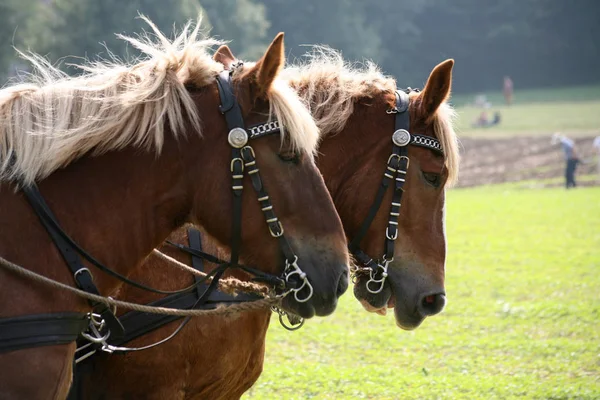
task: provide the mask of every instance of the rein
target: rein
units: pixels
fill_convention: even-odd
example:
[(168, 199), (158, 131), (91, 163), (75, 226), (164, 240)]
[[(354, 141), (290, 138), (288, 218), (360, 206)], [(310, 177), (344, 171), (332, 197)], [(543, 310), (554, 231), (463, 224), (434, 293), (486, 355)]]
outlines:
[[(396, 100), (395, 107), (385, 112), (395, 115), (395, 130), (392, 136), (392, 152), (386, 164), (386, 170), (380, 186), (376, 194), (375, 199), (357, 234), (349, 244), (349, 250), (360, 264), (354, 271), (354, 277), (363, 272), (370, 274), (366, 284), (366, 288), (370, 293), (377, 294), (383, 290), (388, 273), (388, 267), (394, 258), (394, 245), (398, 235), (398, 221), (405, 181), (410, 162), (408, 155), (408, 145), (424, 147), (443, 155), (442, 146), (438, 140), (429, 136), (410, 133), (410, 115), (408, 111), (410, 87), (406, 91), (396, 90), (395, 94)], [(360, 245), (382, 204), (385, 194), (391, 185), (393, 192), (387, 227), (385, 233), (384, 254), (378, 262), (361, 250)]]

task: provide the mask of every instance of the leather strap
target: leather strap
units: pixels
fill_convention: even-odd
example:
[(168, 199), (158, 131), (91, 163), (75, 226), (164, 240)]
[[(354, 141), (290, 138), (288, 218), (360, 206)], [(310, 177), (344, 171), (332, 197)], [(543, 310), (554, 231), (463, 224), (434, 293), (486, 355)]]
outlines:
[(29, 315), (0, 319), (0, 353), (13, 351), (28, 348), (66, 344), (70, 343), (76, 340), (79, 334), (87, 328), (89, 321), (86, 313), (68, 312), (56, 313)]
[[(198, 230), (193, 228), (189, 228), (187, 232), (188, 236), (188, 241), (190, 248), (201, 250), (202, 248), (201, 238), (201, 234)], [(196, 256), (198, 255), (191, 254), (192, 266), (195, 269), (199, 271), (204, 271), (204, 267), (203, 258)], [(198, 296), (201, 296), (202, 290), (202, 285), (198, 276), (194, 275), (194, 279), (196, 283), (196, 292)]]
[[(32, 207), (68, 266), (77, 285), (81, 289), (89, 293), (100, 295), (90, 271), (83, 264), (76, 250), (65, 238), (64, 232), (58, 225), (52, 212), (45, 202), (36, 185), (32, 185), (23, 187), (23, 191)], [(123, 328), (116, 317), (108, 306), (102, 303), (90, 302), (94, 312), (100, 314), (106, 323), (108, 328), (113, 336), (118, 337), (124, 335)]]

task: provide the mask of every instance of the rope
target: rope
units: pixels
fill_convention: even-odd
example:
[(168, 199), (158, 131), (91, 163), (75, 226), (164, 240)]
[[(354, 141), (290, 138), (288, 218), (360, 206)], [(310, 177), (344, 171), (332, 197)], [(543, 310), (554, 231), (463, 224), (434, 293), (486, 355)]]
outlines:
[[(235, 278), (222, 278), (219, 283), (220, 289), (224, 292), (231, 294), (238, 290), (249, 292), (253, 292), (265, 295), (268, 295), (269, 288), (263, 285), (257, 284), (252, 282), (242, 281)], [(151, 253), (170, 263), (174, 266), (194, 275), (201, 277), (207, 277), (206, 273), (197, 270), (163, 253), (156, 249)]]
[(0, 257), (0, 265), (11, 271), (28, 278), (52, 287), (64, 290), (83, 298), (115, 307), (147, 313), (185, 317), (190, 316), (204, 316), (208, 315), (231, 316), (239, 313), (260, 310), (264, 310), (281, 303), (281, 297), (271, 297), (251, 302), (238, 303), (228, 306), (221, 305), (212, 310), (185, 310), (143, 305), (117, 300), (111, 298), (93, 294), (53, 280), (44, 276), (24, 268)]

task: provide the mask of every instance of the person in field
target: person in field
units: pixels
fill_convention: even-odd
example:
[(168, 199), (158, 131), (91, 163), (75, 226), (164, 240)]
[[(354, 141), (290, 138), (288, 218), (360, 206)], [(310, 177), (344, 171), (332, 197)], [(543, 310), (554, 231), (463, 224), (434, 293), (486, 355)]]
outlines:
[(505, 99), (506, 104), (509, 106), (512, 104), (513, 94), (513, 83), (512, 79), (508, 76), (505, 76), (504, 79), (503, 88), (503, 92)]
[(597, 136), (594, 140), (593, 142), (593, 146), (596, 151), (598, 157), (597, 164), (598, 180), (600, 180), (600, 136)]
[(576, 169), (578, 164), (581, 162), (577, 154), (575, 144), (573, 140), (559, 133), (555, 133), (552, 137), (551, 144), (561, 144), (564, 153), (566, 164), (565, 174), (566, 182), (566, 187), (567, 189), (576, 187), (575, 174)]

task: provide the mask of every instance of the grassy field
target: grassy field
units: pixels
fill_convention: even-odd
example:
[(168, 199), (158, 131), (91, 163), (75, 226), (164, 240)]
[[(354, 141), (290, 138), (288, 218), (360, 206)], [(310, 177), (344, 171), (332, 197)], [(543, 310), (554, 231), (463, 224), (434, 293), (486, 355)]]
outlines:
[(509, 185), (471, 189), (456, 189), (448, 193), (447, 229), (449, 244), (447, 271), (448, 306), (441, 315), (428, 319), (417, 331), (405, 332), (395, 327), (392, 314), (385, 317), (365, 313), (349, 292), (342, 299), (338, 311), (327, 319), (311, 320), (299, 332), (287, 332), (274, 321), (268, 335), (265, 371), (258, 382), (244, 398), (249, 399), (513, 399), (599, 399), (600, 392), (600, 187), (567, 191), (563, 189), (521, 190)]
[(494, 112), (500, 112), (502, 120), (500, 125), (487, 128), (473, 128), (471, 125), (483, 109), (469, 105), (473, 100), (475, 96), (454, 96), (451, 101), (457, 108), (459, 115), (457, 126), (461, 135), (476, 136), (497, 136), (528, 135), (549, 135), (556, 131), (561, 131), (572, 135), (595, 134), (600, 133), (600, 86), (578, 87), (516, 91), (513, 105), (509, 107), (504, 105), (504, 99), (500, 92), (494, 93), (486, 93), (488, 100), (492, 103), (492, 107), (488, 110), (488, 118), (492, 118)]

